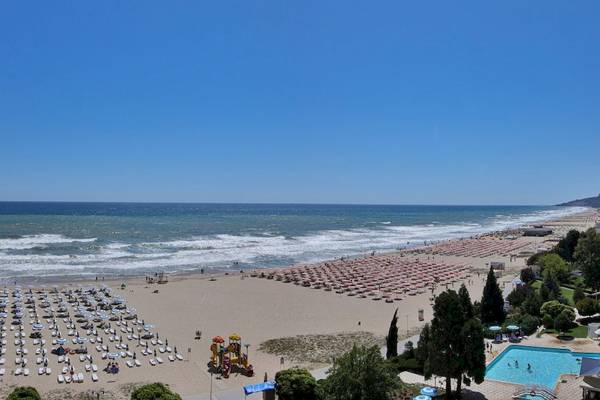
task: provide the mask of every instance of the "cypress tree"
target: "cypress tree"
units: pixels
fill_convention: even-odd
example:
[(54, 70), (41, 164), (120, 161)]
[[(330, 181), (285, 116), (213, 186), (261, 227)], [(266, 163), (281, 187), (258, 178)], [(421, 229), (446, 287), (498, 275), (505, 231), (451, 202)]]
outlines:
[(386, 358), (389, 359), (398, 355), (397, 351), (398, 339), (397, 315), (398, 308), (396, 309), (390, 324), (388, 335), (386, 337), (386, 345), (387, 349), (386, 354)]
[(501, 324), (505, 319), (504, 302), (503, 296), (496, 279), (493, 269), (490, 267), (483, 293), (481, 304), (481, 320), (484, 324), (491, 323), (497, 323)]
[(460, 298), (464, 314), (465, 312), (465, 317), (468, 319), (472, 318), (474, 315), (473, 305), (468, 291), (466, 287), (463, 282), (460, 288), (458, 294)]

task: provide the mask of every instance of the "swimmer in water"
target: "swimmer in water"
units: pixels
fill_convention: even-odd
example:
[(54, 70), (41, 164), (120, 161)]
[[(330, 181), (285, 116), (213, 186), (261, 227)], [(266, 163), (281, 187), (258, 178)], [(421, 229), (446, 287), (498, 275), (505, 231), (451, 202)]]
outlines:
[(518, 362), (518, 360), (515, 360), (515, 365), (517, 369), (519, 367)]
[(531, 366), (528, 362), (527, 366), (527, 370), (530, 371), (531, 371)]

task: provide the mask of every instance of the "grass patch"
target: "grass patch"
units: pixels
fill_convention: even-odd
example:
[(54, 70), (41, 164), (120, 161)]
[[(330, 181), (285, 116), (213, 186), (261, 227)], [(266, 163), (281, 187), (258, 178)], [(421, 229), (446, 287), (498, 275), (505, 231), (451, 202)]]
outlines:
[[(575, 305), (573, 299), (574, 290), (563, 286), (561, 286), (560, 289), (561, 295), (566, 299), (569, 304), (569, 305), (573, 306)], [(536, 280), (536, 281), (532, 283), (532, 288), (536, 289), (534, 290), (538, 290), (541, 286), (542, 282), (540, 280)]]
[[(587, 326), (580, 325), (573, 328), (566, 332), (566, 334), (574, 337), (575, 338), (586, 338), (588, 330)], [(544, 333), (550, 334), (556, 336), (559, 334), (556, 330), (552, 329), (546, 329), (545, 328)]]

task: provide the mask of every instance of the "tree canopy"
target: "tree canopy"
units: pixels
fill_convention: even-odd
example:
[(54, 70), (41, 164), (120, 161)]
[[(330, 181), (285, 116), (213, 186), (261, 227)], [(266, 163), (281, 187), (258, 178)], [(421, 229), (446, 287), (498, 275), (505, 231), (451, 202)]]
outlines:
[(7, 398), (7, 400), (42, 400), (37, 390), (32, 387), (27, 386), (25, 387), (17, 387), (11, 392)]
[(539, 264), (542, 270), (542, 276), (545, 278), (551, 276), (560, 282), (564, 282), (568, 281), (569, 275), (569, 268), (566, 262), (557, 254), (549, 253), (542, 256), (539, 260)]
[(600, 236), (593, 227), (587, 231), (579, 238), (577, 246), (574, 253), (574, 260), (575, 266), (581, 270), (583, 274), (585, 282), (588, 286), (596, 290), (600, 290)]
[(398, 309), (396, 309), (392, 318), (389, 329), (388, 334), (386, 337), (386, 348), (387, 346), (386, 354), (386, 358), (389, 359), (398, 355), (397, 348), (398, 342), (398, 338), (397, 315)]
[(565, 237), (558, 242), (554, 249), (559, 256), (563, 259), (568, 262), (572, 262), (574, 260), (573, 256), (580, 237), (580, 232), (576, 230), (570, 230)]
[(457, 392), (460, 396), (462, 382), (470, 383), (470, 379), (474, 379), (478, 383), (483, 382), (485, 371), (485, 357), (484, 332), (483, 327), (478, 319), (468, 316), (472, 306), (465, 295), (460, 295), (451, 289), (438, 295), (434, 304), (434, 316), (430, 324), (426, 324), (421, 333), (416, 353), (417, 359), (424, 364), (425, 378), (430, 378), (433, 374), (446, 377), (446, 397), (451, 399), (452, 379), (457, 380)]
[(133, 391), (131, 395), (131, 400), (181, 400), (181, 397), (177, 394), (171, 391), (168, 387), (161, 383), (152, 383), (140, 387)]
[(487, 278), (482, 297), (480, 311), (481, 309), (481, 321), (486, 324), (491, 323), (501, 323), (505, 320), (504, 301), (502, 293), (497, 282), (495, 274), (492, 268), (490, 268)]
[(392, 366), (384, 360), (380, 353), (379, 347), (354, 346), (351, 350), (336, 360), (327, 377), (323, 382), (322, 389), (325, 400), (390, 400), (395, 390), (400, 387), (401, 383)]
[(318, 383), (308, 370), (299, 368), (290, 368), (276, 373), (275, 378), (277, 385), (276, 392), (280, 400), (316, 400), (318, 397)]

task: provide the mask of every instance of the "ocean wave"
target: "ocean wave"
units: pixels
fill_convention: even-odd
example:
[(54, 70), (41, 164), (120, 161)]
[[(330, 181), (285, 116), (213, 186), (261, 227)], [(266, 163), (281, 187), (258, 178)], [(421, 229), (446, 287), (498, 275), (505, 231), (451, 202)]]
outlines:
[(81, 242), (94, 242), (97, 238), (69, 238), (62, 235), (54, 234), (39, 234), (37, 235), (25, 235), (18, 238), (10, 238), (0, 239), (0, 250), (19, 250), (35, 248), (42, 248), (50, 245), (70, 243)]
[(4, 266), (0, 276), (61, 274), (65, 271), (78, 273), (145, 270), (163, 269), (173, 271), (181, 271), (199, 268), (226, 268), (234, 265), (247, 268), (315, 262), (347, 255), (354, 255), (371, 251), (390, 250), (409, 245), (419, 245), (426, 242), (467, 237), (562, 217), (582, 211), (584, 208), (567, 208), (540, 211), (528, 214), (492, 218), (483, 223), (465, 223), (395, 226), (391, 225), (354, 229), (331, 229), (295, 236), (249, 234), (241, 235), (226, 234), (199, 236), (176, 240), (134, 243), (112, 242), (95, 244), (94, 253), (74, 254), (13, 254), (10, 250), (31, 248), (68, 243), (83, 243), (96, 241), (96, 238), (73, 238), (51, 234), (30, 235), (12, 239), (0, 239), (0, 264)]

